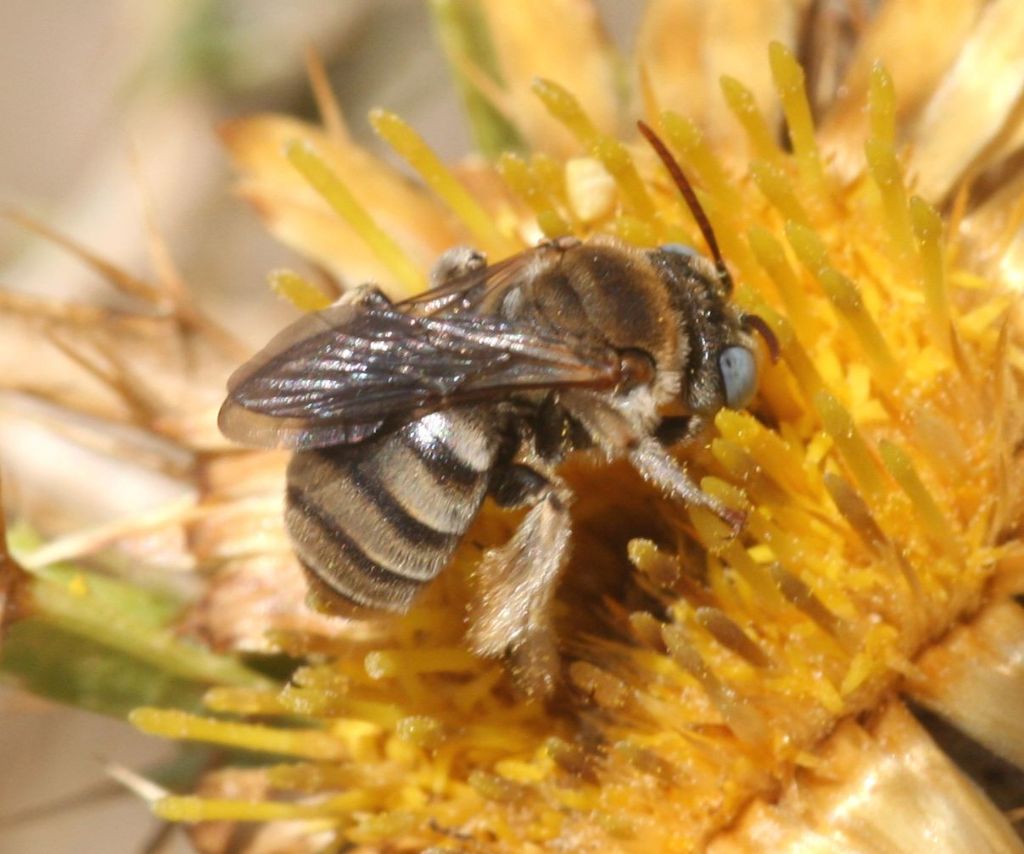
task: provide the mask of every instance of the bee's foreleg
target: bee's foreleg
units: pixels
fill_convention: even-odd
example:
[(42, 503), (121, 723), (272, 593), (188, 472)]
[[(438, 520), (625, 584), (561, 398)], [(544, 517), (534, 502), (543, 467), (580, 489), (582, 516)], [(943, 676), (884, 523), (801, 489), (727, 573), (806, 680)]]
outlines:
[(550, 614), (550, 606), (557, 581), (569, 555), (571, 493), (560, 477), (544, 475), (524, 465), (512, 464), (497, 471), (492, 479), (491, 495), (504, 506), (533, 505), (507, 544), (486, 552), (478, 569), (479, 592), (470, 614), (469, 641), (479, 655), (498, 656), (510, 652), (513, 657), (517, 681), (528, 694), (539, 696), (550, 694), (555, 686), (559, 660)]
[(736, 532), (743, 526), (745, 515), (741, 512), (728, 507), (715, 498), (702, 491), (699, 486), (655, 437), (641, 439), (629, 452), (630, 462), (644, 478), (668, 495), (687, 504), (706, 507), (732, 526)]
[(432, 267), (430, 274), (430, 286), (434, 288), (448, 283), (468, 273), (486, 266), (486, 255), (470, 247), (461, 246), (449, 249), (440, 255)]
[(574, 420), (560, 402), (557, 392), (550, 392), (542, 400), (532, 417), (533, 439), (534, 452), (546, 465), (557, 465), (569, 451), (589, 448), (593, 443), (592, 439), (580, 423)]
[(662, 419), (655, 429), (654, 434), (659, 443), (665, 446), (669, 446), (689, 441), (697, 437), (707, 427), (707, 420), (699, 416), (688, 415), (686, 416), (669, 416)]

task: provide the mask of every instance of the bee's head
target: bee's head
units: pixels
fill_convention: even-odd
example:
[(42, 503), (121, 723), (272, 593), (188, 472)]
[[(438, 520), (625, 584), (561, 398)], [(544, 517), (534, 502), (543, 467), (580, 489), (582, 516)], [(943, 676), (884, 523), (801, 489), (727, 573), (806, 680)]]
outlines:
[(711, 252), (714, 263), (682, 244), (666, 244), (651, 252), (651, 258), (667, 285), (679, 313), (682, 394), (684, 404), (694, 413), (711, 414), (723, 407), (741, 408), (750, 402), (757, 388), (758, 370), (753, 332), (761, 334), (774, 360), (778, 354), (778, 341), (762, 317), (742, 313), (729, 302), (733, 285), (710, 221), (689, 181), (665, 144), (649, 126), (640, 120), (638, 127), (668, 171), (690, 210)]
[(762, 336), (773, 358), (777, 355), (777, 342), (769, 327), (759, 317), (742, 313), (728, 301), (730, 284), (713, 263), (690, 247), (680, 244), (666, 244), (651, 252), (650, 257), (669, 290), (673, 302), (679, 313), (681, 362), (680, 366), (682, 403), (693, 413), (710, 414), (723, 407), (737, 409), (746, 407), (757, 390), (759, 368), (755, 332)]

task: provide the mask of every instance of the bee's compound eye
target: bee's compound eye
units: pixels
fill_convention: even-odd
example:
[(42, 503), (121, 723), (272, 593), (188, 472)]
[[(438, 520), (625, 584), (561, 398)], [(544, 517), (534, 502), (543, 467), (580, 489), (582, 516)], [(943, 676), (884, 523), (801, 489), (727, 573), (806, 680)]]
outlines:
[(670, 243), (659, 246), (660, 251), (670, 253), (691, 257), (700, 257), (698, 251), (692, 247), (681, 243)]
[(753, 353), (744, 346), (729, 346), (719, 354), (719, 368), (723, 381), (727, 407), (734, 409), (743, 408), (752, 398), (756, 390), (757, 380), (757, 366)]

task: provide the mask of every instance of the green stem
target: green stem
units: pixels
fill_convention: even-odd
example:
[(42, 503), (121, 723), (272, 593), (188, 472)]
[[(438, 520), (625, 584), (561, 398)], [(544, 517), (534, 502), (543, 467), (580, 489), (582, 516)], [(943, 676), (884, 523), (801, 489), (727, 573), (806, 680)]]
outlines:
[(498, 85), (502, 82), (495, 52), (484, 14), (477, 0), (431, 0), (430, 6), (439, 40), (448, 58), (451, 72), (462, 97), (476, 147), (483, 154), (490, 159), (496, 159), (504, 151), (525, 151), (525, 144), (519, 131), (486, 95), (464, 73), (466, 63), (470, 63)]

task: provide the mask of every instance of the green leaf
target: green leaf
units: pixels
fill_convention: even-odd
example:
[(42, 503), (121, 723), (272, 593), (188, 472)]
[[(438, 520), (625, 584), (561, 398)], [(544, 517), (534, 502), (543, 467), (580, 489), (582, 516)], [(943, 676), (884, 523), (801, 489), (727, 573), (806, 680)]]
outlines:
[[(24, 688), (45, 697), (95, 711), (121, 716), (140, 704), (195, 708), (202, 693), (212, 685), (270, 687), (277, 683), (248, 668), (234, 657), (216, 653), (179, 635), (176, 626), (186, 602), (173, 594), (72, 565), (58, 564), (32, 570), (22, 593), (25, 616), (9, 627), (0, 649), (0, 672), (14, 677)], [(38, 537), (26, 529), (13, 530), (8, 539), (12, 552), (24, 554), (39, 544)]]
[(36, 695), (91, 711), (124, 718), (135, 707), (151, 705), (197, 711), (201, 708), (200, 699), (207, 685), (177, 677), (126, 654), (34, 618), (17, 622), (8, 632), (0, 659), (0, 670), (24, 689)]

